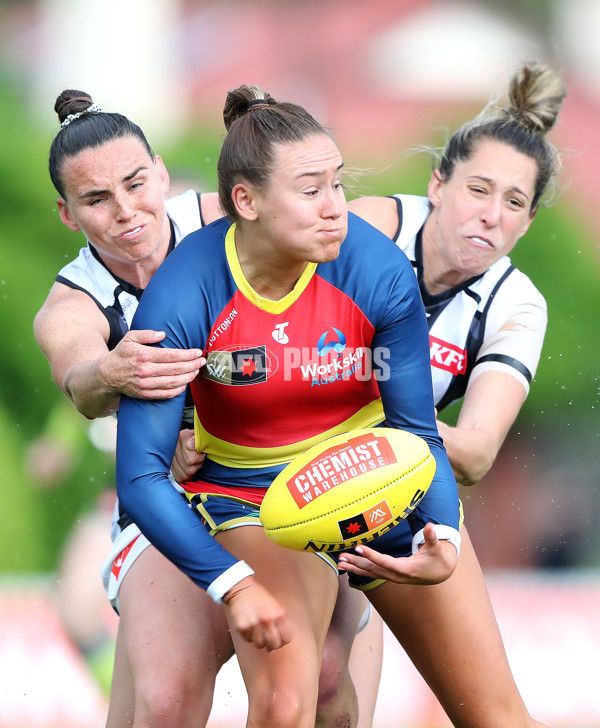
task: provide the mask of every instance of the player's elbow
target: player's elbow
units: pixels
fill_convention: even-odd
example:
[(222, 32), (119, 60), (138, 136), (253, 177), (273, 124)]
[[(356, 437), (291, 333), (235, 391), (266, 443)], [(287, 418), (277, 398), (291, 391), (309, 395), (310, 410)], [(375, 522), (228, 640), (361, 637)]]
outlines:
[(471, 457), (459, 466), (453, 465), (454, 472), (458, 483), (464, 486), (471, 486), (477, 484), (490, 470), (497, 456), (497, 450), (472, 453)]
[(133, 518), (137, 515), (136, 513), (138, 505), (133, 484), (133, 482), (128, 473), (117, 470), (117, 495), (120, 507), (129, 515)]

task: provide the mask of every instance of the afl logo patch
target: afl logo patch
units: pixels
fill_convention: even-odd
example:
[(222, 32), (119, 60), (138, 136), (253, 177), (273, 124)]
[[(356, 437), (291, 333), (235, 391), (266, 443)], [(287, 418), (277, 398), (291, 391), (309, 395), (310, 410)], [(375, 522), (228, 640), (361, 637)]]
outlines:
[(230, 351), (213, 351), (208, 353), (206, 364), (203, 371), (206, 379), (222, 384), (237, 386), (263, 383), (267, 381), (267, 357), (265, 345)]

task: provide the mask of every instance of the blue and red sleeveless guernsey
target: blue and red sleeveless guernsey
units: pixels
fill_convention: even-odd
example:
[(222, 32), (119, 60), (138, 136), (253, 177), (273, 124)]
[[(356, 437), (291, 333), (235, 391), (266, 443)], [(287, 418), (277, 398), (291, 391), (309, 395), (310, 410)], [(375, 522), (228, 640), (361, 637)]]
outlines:
[[(405, 255), (385, 235), (350, 213), (348, 233), (336, 260), (323, 264), (308, 264), (293, 291), (279, 302), (261, 298), (246, 281), (237, 258), (232, 223), (224, 218), (188, 236), (169, 256), (150, 281), (134, 317), (132, 328), (164, 329), (166, 336), (160, 346), (203, 349), (208, 362), (192, 385), (196, 414), (197, 448), (207, 454), (199, 483), (187, 483), (187, 490), (240, 489), (267, 487), (286, 464), (312, 445), (341, 432), (380, 424), (405, 429), (426, 439), (438, 465), (431, 488), (408, 520), (412, 533), (418, 533), (428, 521), (458, 529), (458, 498), (455, 480), (436, 427), (431, 381), (427, 322), (415, 276)], [(153, 402), (122, 397), (119, 411), (117, 473), (119, 499), (149, 540), (204, 589), (238, 561), (199, 526), (199, 518), (170, 484), (168, 474), (179, 431), (184, 396)]]

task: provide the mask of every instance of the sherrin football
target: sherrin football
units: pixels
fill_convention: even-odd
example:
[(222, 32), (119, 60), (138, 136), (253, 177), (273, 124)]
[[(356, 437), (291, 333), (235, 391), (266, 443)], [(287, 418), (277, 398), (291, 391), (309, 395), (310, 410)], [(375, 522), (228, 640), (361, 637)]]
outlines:
[(271, 484), (261, 505), (260, 516), (266, 533), (271, 540), (287, 548), (303, 551), (327, 552), (352, 548), (383, 534), (411, 513), (428, 490), (436, 470), (436, 463), (425, 440), (407, 431), (388, 428), (373, 428), (352, 431), (330, 438), (311, 448), (286, 466)]

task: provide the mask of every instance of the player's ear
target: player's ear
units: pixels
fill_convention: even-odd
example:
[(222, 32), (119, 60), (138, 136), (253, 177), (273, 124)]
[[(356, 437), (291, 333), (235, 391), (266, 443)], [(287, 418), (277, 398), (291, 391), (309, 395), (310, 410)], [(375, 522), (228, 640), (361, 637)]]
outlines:
[(431, 203), (435, 207), (439, 207), (441, 203), (443, 186), (443, 181), (439, 171), (434, 169), (431, 176), (428, 187), (428, 197)]
[(170, 184), (170, 179), (168, 171), (162, 159), (159, 155), (155, 155), (154, 160), (155, 165), (160, 179), (163, 191), (164, 196), (167, 197), (169, 192)]
[(534, 219), (537, 213), (537, 208), (534, 208), (529, 215), (525, 224), (521, 230), (519, 234), (519, 238), (525, 235)]
[(70, 229), (75, 232), (79, 232), (81, 228), (80, 228), (78, 224), (72, 215), (65, 200), (59, 197), (57, 200), (57, 203), (59, 211), (59, 215), (62, 222)]
[(255, 204), (255, 192), (253, 188), (244, 182), (242, 182), (235, 185), (231, 192), (233, 202), (237, 212), (241, 218), (250, 221), (255, 221), (258, 216)]

